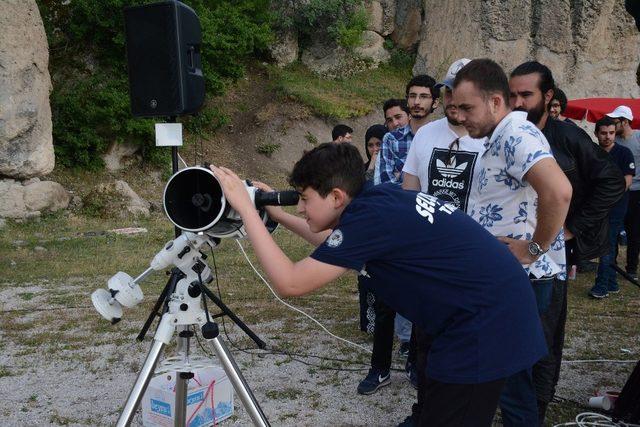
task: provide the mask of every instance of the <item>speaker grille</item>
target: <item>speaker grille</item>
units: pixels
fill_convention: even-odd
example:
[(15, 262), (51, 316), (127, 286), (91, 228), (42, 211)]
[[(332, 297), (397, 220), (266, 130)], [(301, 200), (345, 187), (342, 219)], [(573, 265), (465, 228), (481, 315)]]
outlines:
[(125, 9), (125, 20), (131, 103), (132, 112), (134, 116), (152, 116), (177, 115), (183, 111), (181, 68), (180, 60), (176, 2), (166, 2)]

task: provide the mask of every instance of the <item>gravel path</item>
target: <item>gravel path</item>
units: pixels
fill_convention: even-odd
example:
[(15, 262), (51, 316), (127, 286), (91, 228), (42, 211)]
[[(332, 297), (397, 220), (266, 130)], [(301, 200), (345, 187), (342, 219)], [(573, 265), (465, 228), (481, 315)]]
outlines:
[[(111, 326), (96, 315), (89, 303), (86, 283), (79, 280), (63, 285), (48, 284), (11, 286), (7, 284), (0, 285), (0, 308), (4, 320), (0, 338), (0, 424), (10, 426), (35, 425), (114, 425), (123, 404), (148, 351), (150, 340), (140, 344), (135, 339), (140, 322), (124, 320), (116, 326)], [(408, 414), (416, 393), (400, 371), (393, 372), (391, 384), (372, 396), (359, 396), (355, 391), (357, 384), (366, 374), (366, 366), (356, 360), (367, 360), (360, 350), (346, 348), (301, 318), (301, 333), (283, 334), (281, 322), (269, 322), (253, 326), (254, 331), (271, 345), (285, 345), (290, 341), (305, 353), (355, 362), (351, 363), (302, 357), (299, 361), (283, 354), (271, 354), (258, 350), (240, 351), (229, 345), (236, 360), (272, 425), (283, 426), (362, 426), (389, 426), (397, 424)], [(620, 388), (634, 365), (598, 364), (575, 365), (564, 364), (558, 391), (558, 396), (582, 402), (604, 383)], [(234, 417), (221, 424), (226, 425), (250, 425), (250, 419), (236, 396)], [(248, 346), (246, 341), (236, 328), (230, 328), (230, 340)], [(575, 349), (568, 348), (568, 357), (575, 353)], [(396, 368), (402, 367), (402, 361), (395, 360)], [(194, 343), (195, 353), (204, 354)], [(140, 424), (139, 414), (135, 424)]]

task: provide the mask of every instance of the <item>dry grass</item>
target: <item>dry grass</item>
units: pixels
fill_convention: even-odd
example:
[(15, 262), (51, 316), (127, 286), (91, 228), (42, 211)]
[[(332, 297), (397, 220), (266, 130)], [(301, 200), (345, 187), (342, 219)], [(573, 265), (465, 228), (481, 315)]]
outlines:
[[(88, 295), (96, 288), (104, 286), (108, 277), (120, 269), (134, 276), (144, 270), (153, 256), (172, 235), (173, 231), (168, 222), (160, 216), (128, 222), (99, 220), (71, 215), (59, 214), (24, 223), (8, 222), (0, 238), (0, 270), (4, 273), (0, 289), (0, 310), (3, 320), (0, 324), (0, 350), (6, 354), (0, 363), (0, 379), (20, 375), (30, 371), (34, 353), (63, 364), (71, 358), (77, 361), (75, 367), (97, 377), (104, 376), (104, 358), (87, 347), (116, 346), (106, 362), (120, 366), (130, 373), (138, 372), (140, 361), (128, 358), (133, 346), (142, 354), (147, 344), (134, 344), (134, 338), (166, 280), (162, 273), (157, 273), (142, 284), (145, 300), (138, 309), (125, 309), (125, 320), (115, 327), (102, 320), (93, 309)], [(214, 253), (222, 299), (250, 325), (262, 330), (262, 337), (274, 349), (303, 354), (309, 352), (308, 341), (310, 337), (337, 360), (315, 360), (315, 365), (307, 368), (306, 384), (297, 381), (290, 386), (270, 391), (265, 397), (276, 400), (299, 399), (302, 390), (318, 381), (317, 387), (334, 387), (354, 381), (366, 367), (368, 356), (330, 339), (314, 325), (278, 303), (249, 267), (233, 241), (225, 240)], [(586, 296), (594, 278), (592, 273), (579, 275), (578, 280), (569, 282), (569, 318), (567, 324), (566, 359), (638, 359), (640, 352), (640, 289), (621, 280), (622, 292), (600, 302)], [(350, 275), (308, 296), (290, 301), (321, 320), (333, 333), (366, 345), (369, 339), (358, 331), (357, 297), (354, 276)], [(584, 402), (593, 389), (599, 387), (621, 388), (632, 365), (613, 366), (599, 362), (580, 365), (564, 365), (558, 396), (569, 399), (551, 404), (549, 423), (569, 421), (582, 409), (572, 401)], [(301, 259), (310, 252), (311, 247), (283, 229), (274, 235), (281, 247), (294, 259)], [(257, 353), (242, 362), (242, 369), (252, 370), (262, 357), (272, 357), (274, 370), (297, 364), (296, 358), (287, 356), (261, 356)], [(136, 225), (148, 228), (148, 233), (127, 237), (103, 233), (112, 228)], [(89, 419), (71, 417), (68, 413), (51, 411), (48, 421), (53, 424), (92, 423)], [(389, 389), (389, 393), (370, 400), (382, 414), (389, 410), (386, 398), (403, 399), (400, 389)], [(234, 337), (234, 345), (244, 348), (254, 348), (253, 344), (226, 321), (225, 326)], [(317, 411), (327, 410), (319, 393), (305, 395), (306, 405)], [(36, 392), (34, 401), (19, 409), (25, 413), (50, 404), (38, 401)], [(295, 413), (285, 411), (278, 414), (280, 423), (295, 423)], [(343, 401), (344, 409), (333, 407), (340, 413), (349, 413), (350, 401)], [(357, 369), (349, 375), (334, 369)], [(45, 247), (45, 251), (34, 250), (36, 246)]]

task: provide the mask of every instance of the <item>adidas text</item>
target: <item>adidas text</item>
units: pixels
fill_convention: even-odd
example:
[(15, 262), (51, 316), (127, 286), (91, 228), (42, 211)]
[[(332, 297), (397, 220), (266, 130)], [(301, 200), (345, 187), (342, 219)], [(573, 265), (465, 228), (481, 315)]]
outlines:
[(463, 190), (464, 188), (464, 182), (461, 182), (450, 179), (443, 178), (441, 179), (435, 179), (435, 177), (432, 181), (432, 185), (434, 186), (446, 188), (450, 188), (459, 190)]

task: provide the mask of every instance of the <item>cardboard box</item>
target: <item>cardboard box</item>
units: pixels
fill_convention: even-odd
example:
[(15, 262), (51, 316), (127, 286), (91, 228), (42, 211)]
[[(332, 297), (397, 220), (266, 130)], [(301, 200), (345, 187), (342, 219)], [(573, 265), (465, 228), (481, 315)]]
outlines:
[[(195, 377), (188, 382), (186, 427), (193, 427), (212, 426), (219, 423), (233, 414), (233, 388), (222, 368), (214, 366), (193, 369)], [(173, 427), (175, 410), (175, 371), (157, 375), (151, 379), (142, 401), (142, 418), (144, 426), (153, 427)]]

